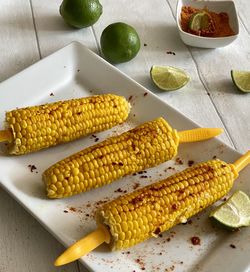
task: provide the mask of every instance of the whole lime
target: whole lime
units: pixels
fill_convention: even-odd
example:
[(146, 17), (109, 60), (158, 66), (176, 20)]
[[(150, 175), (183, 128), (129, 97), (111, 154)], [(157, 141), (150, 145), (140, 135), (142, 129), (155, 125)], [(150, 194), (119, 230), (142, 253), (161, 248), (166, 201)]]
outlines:
[(101, 45), (102, 52), (105, 58), (109, 61), (113, 63), (119, 63), (126, 62), (134, 58), (137, 54), (140, 48), (140, 40), (138, 35), (135, 29), (131, 26), (127, 24), (121, 22), (117, 22), (109, 25), (103, 30), (100, 41)]
[(100, 0), (63, 0), (63, 1), (60, 7), (60, 13), (63, 18), (65, 22), (74, 27), (78, 28), (82, 28), (90, 26), (94, 24), (98, 20), (102, 13), (102, 6), (99, 1)]

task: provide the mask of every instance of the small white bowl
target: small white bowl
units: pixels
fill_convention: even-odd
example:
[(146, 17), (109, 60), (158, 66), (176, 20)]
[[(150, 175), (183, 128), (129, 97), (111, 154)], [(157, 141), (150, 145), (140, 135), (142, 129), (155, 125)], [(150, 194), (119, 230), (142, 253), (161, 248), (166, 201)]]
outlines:
[[(235, 6), (233, 1), (208, 1), (186, 0), (179, 0), (177, 4), (176, 15), (177, 25), (179, 32), (181, 38), (184, 43), (191, 46), (205, 48), (214, 48), (223, 47), (231, 43), (238, 37), (239, 31), (238, 19)], [(229, 23), (231, 27), (235, 34), (231, 36), (214, 38), (212, 37), (203, 37), (188, 33), (182, 30), (181, 25), (181, 10), (183, 6), (189, 6), (200, 9), (207, 8), (209, 11), (213, 11), (217, 13), (224, 12), (228, 13), (229, 19)]]

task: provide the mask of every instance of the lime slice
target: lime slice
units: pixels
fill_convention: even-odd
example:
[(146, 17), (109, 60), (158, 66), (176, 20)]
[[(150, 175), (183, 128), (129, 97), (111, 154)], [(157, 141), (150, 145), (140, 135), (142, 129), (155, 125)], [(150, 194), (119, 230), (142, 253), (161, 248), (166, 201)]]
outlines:
[(209, 24), (210, 18), (209, 14), (205, 11), (199, 11), (201, 12), (194, 13), (191, 17), (189, 21), (189, 28), (192, 30), (197, 31), (208, 28)]
[(155, 65), (151, 67), (150, 74), (152, 80), (155, 84), (158, 87), (162, 90), (167, 91), (171, 91), (179, 89), (186, 85), (189, 82), (190, 78), (188, 74), (183, 70), (175, 67), (167, 66), (159, 66)]
[(250, 72), (248, 71), (239, 71), (231, 70), (231, 75), (233, 82), (237, 88), (241, 91), (246, 92), (250, 92)]
[(250, 198), (244, 192), (240, 191), (236, 191), (228, 200), (213, 211), (211, 212), (210, 217), (211, 217), (224, 226), (232, 229), (250, 225)]

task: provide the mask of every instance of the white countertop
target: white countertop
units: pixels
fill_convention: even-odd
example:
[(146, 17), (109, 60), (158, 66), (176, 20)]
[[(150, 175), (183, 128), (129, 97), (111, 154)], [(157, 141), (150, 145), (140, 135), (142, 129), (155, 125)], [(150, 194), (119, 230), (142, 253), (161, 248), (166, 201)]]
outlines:
[[(103, 13), (98, 22), (92, 27), (80, 30), (72, 29), (65, 24), (59, 14), (59, 8), (61, 1), (40, 0), (6, 0), (1, 2), (0, 13), (0, 81), (4, 80), (73, 41), (80, 41), (98, 54), (100, 49), (99, 39), (103, 29), (111, 23), (119, 21), (125, 22), (134, 26), (141, 38), (141, 49), (137, 57), (128, 63), (117, 65), (118, 68), (155, 93), (172, 106), (202, 126), (224, 128), (225, 132), (220, 139), (242, 153), (250, 149), (250, 94), (240, 93), (234, 86), (231, 80), (230, 70), (250, 70), (250, 18), (250, 5), (244, 0), (235, 1), (239, 19), (240, 34), (237, 40), (227, 47), (216, 49), (205, 49), (193, 48), (185, 46), (180, 39), (176, 28), (175, 15), (176, 0), (146, 0), (142, 1), (132, 0), (113, 1), (109, 0), (101, 0), (103, 7)], [(38, 272), (53, 271), (87, 271), (82, 265), (76, 262), (61, 268), (54, 268), (53, 263), (54, 259), (63, 251), (63, 247), (30, 215), (14, 200), (4, 191), (0, 188), (0, 212), (1, 216), (0, 231), (0, 272), (21, 272), (34, 271)], [(155, 64), (170, 65), (185, 69), (190, 75), (192, 79), (190, 83), (180, 90), (173, 92), (160, 92), (153, 85), (149, 76), (150, 67)], [(167, 54), (168, 50), (176, 54)]]

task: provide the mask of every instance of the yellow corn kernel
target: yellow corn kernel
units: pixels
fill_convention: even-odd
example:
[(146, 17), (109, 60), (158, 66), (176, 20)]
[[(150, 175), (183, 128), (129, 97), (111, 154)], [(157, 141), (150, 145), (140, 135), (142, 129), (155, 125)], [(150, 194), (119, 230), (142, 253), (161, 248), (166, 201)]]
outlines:
[[(108, 184), (126, 175), (152, 167), (164, 162), (172, 158), (176, 155), (179, 142), (179, 138), (175, 132), (162, 117), (143, 124), (133, 129), (118, 136), (112, 137), (91, 147), (85, 149), (59, 162), (52, 166), (43, 173), (43, 179), (45, 183), (47, 191), (52, 189), (50, 185), (53, 183), (55, 172), (56, 170), (61, 179), (62, 174), (65, 180), (69, 180), (69, 176), (65, 174), (69, 172), (71, 176), (84, 178), (83, 183), (87, 185), (84, 188), (80, 187), (80, 190), (76, 190), (77, 187), (71, 188), (70, 195), (76, 194)], [(148, 149), (148, 144), (150, 147), (150, 157), (142, 159), (140, 153)], [(171, 151), (162, 147), (160, 142), (170, 142), (171, 139)], [(49, 193), (49, 197), (57, 198), (62, 197), (62, 193), (58, 197), (56, 192), (53, 194)], [(63, 197), (69, 197), (67, 188), (64, 193)]]
[[(237, 174), (232, 165), (219, 160), (211, 160), (206, 163), (202, 163), (174, 175), (166, 179), (138, 190), (130, 194), (124, 195), (110, 202), (105, 204), (97, 211), (96, 216), (97, 223), (105, 224), (111, 232), (111, 249), (118, 250), (127, 248), (143, 241), (151, 237), (157, 237), (160, 233), (189, 218), (210, 205), (228, 193), (232, 186)], [(117, 214), (113, 214), (112, 208), (114, 204), (121, 217)], [(211, 179), (203, 178), (211, 174)], [(133, 210), (129, 209), (130, 205), (134, 206)], [(123, 219), (117, 221), (115, 218)], [(122, 203), (128, 203), (126, 206)], [(114, 229), (113, 225), (117, 226)]]
[[(18, 109), (6, 113), (6, 122), (11, 130), (13, 135), (13, 140), (9, 145), (9, 153), (19, 155), (50, 147), (55, 145), (74, 140), (85, 135), (105, 130), (123, 122), (127, 119), (131, 107), (124, 97), (111, 94), (105, 94), (103, 95), (95, 96), (65, 101), (61, 101), (49, 104)], [(26, 139), (25, 143), (22, 139)]]

